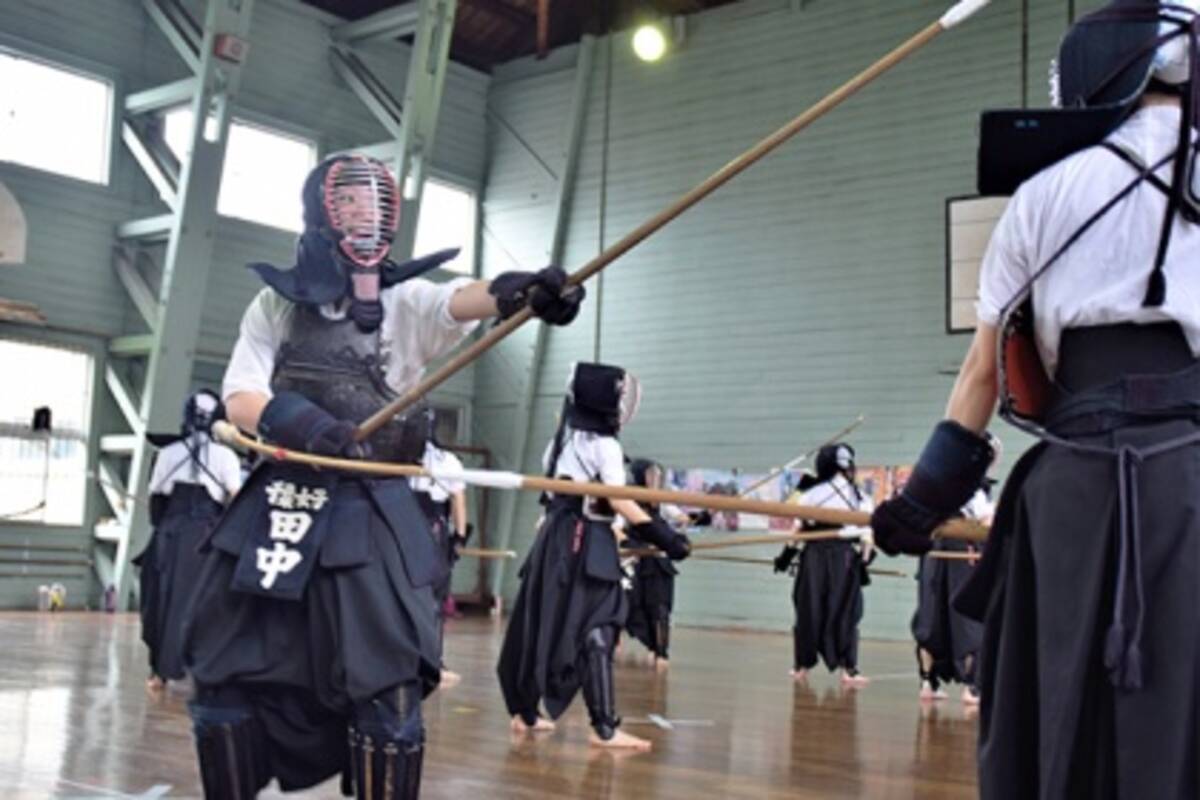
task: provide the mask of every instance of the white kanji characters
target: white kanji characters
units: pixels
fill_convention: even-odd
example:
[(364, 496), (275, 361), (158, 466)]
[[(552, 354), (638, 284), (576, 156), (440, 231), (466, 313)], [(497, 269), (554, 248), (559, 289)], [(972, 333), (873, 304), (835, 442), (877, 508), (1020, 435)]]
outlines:
[(318, 511), (330, 500), (326, 488), (299, 486), (289, 481), (275, 480), (266, 487), (267, 503), (273, 509), (269, 511), (270, 528), (269, 538), (274, 541), (273, 549), (257, 548), (257, 568), (263, 575), (259, 584), (265, 589), (270, 590), (280, 574), (288, 574), (304, 559), (299, 551), (288, 547), (283, 543), (298, 544), (305, 538), (313, 523), (313, 517), (309, 510)]
[(294, 483), (281, 480), (275, 480), (265, 488), (269, 505), (276, 508), (292, 509), (296, 508), (296, 487)]
[(298, 551), (289, 548), (281, 542), (275, 542), (273, 549), (257, 548), (257, 560), (256, 567), (263, 575), (260, 581), (261, 588), (270, 590), (280, 574), (287, 574), (297, 567), (302, 560), (302, 556)]
[(277, 511), (273, 510), (269, 512), (270, 522), (270, 530), (269, 537), (273, 540), (283, 540), (296, 545), (304, 538), (312, 524), (312, 518), (310, 514), (304, 511)]
[(295, 507), (299, 509), (310, 509), (318, 512), (329, 500), (327, 489), (320, 487), (313, 488), (305, 487), (301, 487), (295, 496)]

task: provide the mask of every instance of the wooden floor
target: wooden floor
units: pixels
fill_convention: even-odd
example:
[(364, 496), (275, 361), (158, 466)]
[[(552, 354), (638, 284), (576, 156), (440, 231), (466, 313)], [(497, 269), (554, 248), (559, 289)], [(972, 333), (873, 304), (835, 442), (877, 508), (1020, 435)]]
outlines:
[[(865, 642), (861, 666), (875, 679), (867, 689), (843, 692), (825, 672), (813, 677), (811, 688), (794, 685), (787, 675), (791, 645), (788, 636), (677, 629), (670, 673), (658, 676), (634, 661), (628, 648), (618, 660), (617, 701), (628, 730), (654, 740), (653, 753), (621, 756), (588, 748), (586, 714), (579, 700), (553, 735), (538, 739), (512, 739), (493, 671), (502, 628), (487, 619), (453, 620), (448, 631), (447, 660), (466, 679), (458, 687), (436, 693), (425, 705), (429, 742), (423, 798), (663, 798), (774, 797), (958, 798), (975, 796), (974, 759), (975, 722), (954, 696), (924, 710), (916, 700), (910, 644)], [(83, 797), (185, 797), (199, 794), (183, 686), (157, 698), (144, 692), (145, 658), (136, 617), (128, 615), (0, 613), (0, 798)], [(336, 780), (294, 797), (337, 797)]]

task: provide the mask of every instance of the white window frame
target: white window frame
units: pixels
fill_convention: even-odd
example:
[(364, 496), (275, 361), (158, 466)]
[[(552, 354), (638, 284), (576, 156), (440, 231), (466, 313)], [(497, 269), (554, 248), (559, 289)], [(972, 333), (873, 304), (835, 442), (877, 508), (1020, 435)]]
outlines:
[[(27, 529), (32, 528), (42, 531), (76, 530), (88, 527), (95, 518), (96, 510), (93, 478), (97, 456), (97, 444), (99, 437), (95, 431), (97, 404), (103, 388), (99, 377), (103, 364), (103, 353), (90, 342), (79, 341), (74, 337), (44, 337), (33, 335), (25, 335), (19, 331), (0, 334), (0, 341), (68, 351), (86, 356), (90, 360), (86, 376), (87, 401), (84, 405), (81, 441), (84, 447), (85, 472), (83, 478), (81, 519), (79, 523), (13, 518), (0, 518), (0, 529)], [(21, 510), (14, 508), (2, 508), (0, 513), (9, 513)], [(7, 434), (10, 438), (24, 438)]]
[[(430, 183), (435, 183), (467, 194), (471, 197), (472, 219), (470, 235), (468, 241), (463, 247), (466, 257), (466, 269), (438, 268), (442, 272), (453, 277), (478, 277), (479, 273), (480, 187), (473, 182), (465, 180), (442, 170), (432, 169), (425, 179), (425, 191)], [(414, 256), (422, 256), (428, 253), (414, 252)], [(425, 209), (423, 192), (421, 212)], [(418, 233), (420, 223), (418, 218)]]
[(110, 90), (108, 114), (103, 151), (102, 179), (97, 181), (17, 161), (0, 158), (0, 168), (24, 171), (44, 177), (88, 186), (110, 188), (112, 184), (113, 168), (116, 161), (116, 150), (120, 143), (121, 108), (124, 100), (122, 83), (119, 71), (109, 66), (27, 40), (0, 33), (0, 53), (40, 64), (107, 84)]
[[(235, 106), (232, 110), (230, 121), (230, 137), (234, 127), (252, 128), (309, 145), (313, 156), (313, 166), (320, 164), (322, 150), (320, 137), (312, 130), (282, 121)], [(290, 234), (299, 234), (302, 228), (284, 228), (260, 220), (226, 214), (220, 211), (220, 191), (224, 185), (228, 163), (227, 158), (222, 167), (221, 181), (218, 190), (218, 204), (217, 213), (220, 218), (258, 226), (274, 231)], [(163, 111), (163, 116), (181, 110), (191, 110), (189, 105), (180, 105)], [(297, 216), (296, 223), (298, 227), (301, 223), (301, 217)]]

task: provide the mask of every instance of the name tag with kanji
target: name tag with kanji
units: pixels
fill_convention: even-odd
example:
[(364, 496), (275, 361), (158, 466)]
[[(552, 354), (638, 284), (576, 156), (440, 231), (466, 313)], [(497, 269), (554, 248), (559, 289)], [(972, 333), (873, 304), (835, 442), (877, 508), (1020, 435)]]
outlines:
[(256, 493), (250, 500), (249, 512), (242, 515), (246, 523), (253, 526), (244, 543), (234, 575), (232, 589), (284, 599), (299, 599), (306, 585), (328, 525), (337, 476), (297, 465), (271, 465), (259, 479), (243, 490)]

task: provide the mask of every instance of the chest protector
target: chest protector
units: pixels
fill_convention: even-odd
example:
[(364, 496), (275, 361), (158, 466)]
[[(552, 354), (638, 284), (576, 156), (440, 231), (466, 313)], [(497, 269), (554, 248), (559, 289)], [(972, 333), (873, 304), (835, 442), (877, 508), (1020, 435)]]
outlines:
[[(398, 396), (386, 383), (384, 371), (386, 355), (378, 328), (364, 333), (349, 317), (339, 320), (326, 319), (315, 307), (296, 305), (288, 334), (278, 356), (272, 382), (272, 392), (291, 391), (300, 393), (336, 417), (349, 420), (364, 420)], [(384, 460), (412, 463), (420, 461), (425, 449), (428, 430), (425, 405), (418, 404), (390, 421), (367, 439), (375, 457)]]

